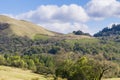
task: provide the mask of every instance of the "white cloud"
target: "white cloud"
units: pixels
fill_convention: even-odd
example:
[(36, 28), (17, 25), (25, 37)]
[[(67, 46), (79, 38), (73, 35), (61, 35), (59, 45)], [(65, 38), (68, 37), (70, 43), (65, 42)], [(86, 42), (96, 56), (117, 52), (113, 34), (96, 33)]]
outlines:
[(77, 23), (72, 23), (66, 22), (68, 23), (54, 23), (50, 24), (52, 23), (40, 24), (42, 26), (46, 26), (47, 29), (58, 32), (63, 33), (67, 34), (65, 33), (71, 33), (72, 31), (81, 30), (84, 32), (89, 32), (88, 26), (83, 24)]
[(89, 20), (89, 18), (85, 11), (82, 7), (75, 4), (70, 4), (72, 5), (64, 5), (60, 6), (54, 5), (43, 5), (39, 6), (36, 10), (32, 10), (28, 12), (21, 14), (17, 15), (16, 18), (18, 19), (22, 19), (27, 20), (33, 22), (37, 24), (39, 24), (48, 29), (54, 31), (64, 33), (68, 33), (73, 31), (74, 30), (81, 30), (87, 32), (88, 32), (88, 29), (86, 25), (84, 25), (85, 22)]
[(85, 6), (84, 8), (81, 6), (75, 4), (67, 5), (58, 6), (56, 5), (42, 5), (37, 8), (37, 9), (29, 11), (28, 12), (17, 15), (16, 16), (10, 15), (9, 16), (19, 19), (27, 20), (33, 22), (37, 24), (39, 24), (48, 29), (54, 31), (64, 33), (68, 33), (73, 31), (74, 30), (81, 30), (85, 32), (91, 32), (88, 29), (87, 25), (85, 25), (86, 22), (90, 20), (103, 20), (105, 18), (119, 17), (120, 19), (120, 2), (116, 0), (90, 0)]
[(91, 0), (91, 1), (87, 3), (86, 8), (86, 10), (90, 17), (91, 17), (95, 19), (101, 19), (109, 17), (120, 17), (120, 9), (119, 11), (120, 7), (120, 2), (116, 0)]
[(86, 13), (82, 7), (74, 4), (68, 6), (66, 5), (64, 5), (60, 7), (53, 17), (53, 18), (58, 20), (58, 19), (62, 21), (68, 22), (69, 20), (69, 22), (74, 21), (82, 22), (86, 22), (88, 19), (89, 18)]
[(17, 18), (22, 19), (26, 19), (30, 20), (34, 22), (38, 22), (39, 24), (39, 21), (46, 22), (46, 21), (51, 22), (55, 21), (62, 22), (69, 22), (73, 21), (82, 22), (86, 22), (89, 18), (88, 16), (82, 7), (74, 4), (70, 4), (72, 5), (63, 5), (59, 7), (60, 6), (52, 5), (43, 5), (39, 7), (35, 10), (29, 11), (29, 12), (18, 15)]

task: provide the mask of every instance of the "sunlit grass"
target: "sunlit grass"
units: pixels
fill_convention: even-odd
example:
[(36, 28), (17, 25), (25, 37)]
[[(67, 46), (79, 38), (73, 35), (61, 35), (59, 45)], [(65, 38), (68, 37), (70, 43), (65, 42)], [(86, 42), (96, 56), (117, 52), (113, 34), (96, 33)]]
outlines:
[(102, 79), (105, 80), (120, 80), (120, 78), (110, 78), (108, 79)]
[(31, 72), (32, 71), (27, 70), (23, 70), (21, 69), (8, 67), (4, 66), (0, 66), (0, 80), (53, 80), (53, 78), (51, 77), (47, 77), (47, 78), (43, 75), (36, 74)]
[[(49, 76), (42, 75), (36, 74), (32, 72), (29, 70), (23, 70), (18, 68), (14, 68), (5, 66), (0, 66), (0, 80), (54, 80), (53, 77)], [(109, 79), (102, 79), (105, 80), (120, 80), (120, 78), (111, 78)], [(57, 80), (67, 80), (65, 79), (60, 79), (60, 78)]]

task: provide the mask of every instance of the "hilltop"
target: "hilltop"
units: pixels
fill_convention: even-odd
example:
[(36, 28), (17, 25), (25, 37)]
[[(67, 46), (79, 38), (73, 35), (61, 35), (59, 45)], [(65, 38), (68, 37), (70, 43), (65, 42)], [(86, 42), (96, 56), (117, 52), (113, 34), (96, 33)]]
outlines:
[(37, 25), (27, 21), (21, 20), (19, 20), (12, 18), (2, 15), (0, 15), (0, 34), (9, 35), (10, 36), (11, 35), (15, 35), (23, 37), (26, 36), (30, 38), (34, 37), (36, 34), (46, 35), (50, 36), (54, 36), (58, 34), (54, 32), (53, 32), (43, 28), (43, 27)]
[(28, 36), (26, 37), (31, 38), (36, 38), (36, 37), (38, 38), (42, 36), (42, 38), (49, 37), (56, 38), (56, 37), (60, 39), (61, 39), (62, 36), (62, 39), (67, 39), (65, 38), (71, 39), (69, 38), (76, 39), (83, 38), (83, 36), (86, 38), (90, 38), (90, 36), (85, 34), (78, 35), (68, 34), (67, 35), (60, 33), (51, 31), (44, 28), (31, 22), (30, 22), (23, 20), (18, 20), (13, 18), (7, 17), (9, 16), (0, 15), (0, 34), (6, 36), (4, 35), (10, 36), (14, 35), (22, 37)]
[(112, 24), (111, 26), (107, 27), (106, 27), (97, 33), (93, 35), (96, 37), (109, 36), (120, 36), (120, 24)]

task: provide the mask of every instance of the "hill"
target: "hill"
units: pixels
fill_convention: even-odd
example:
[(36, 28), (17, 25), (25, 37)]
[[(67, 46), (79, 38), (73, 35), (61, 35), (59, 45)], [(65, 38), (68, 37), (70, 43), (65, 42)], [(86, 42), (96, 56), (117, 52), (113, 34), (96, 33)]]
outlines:
[(108, 37), (112, 36), (110, 37), (116, 36), (120, 36), (120, 24), (112, 24), (112, 26), (107, 27), (95, 34), (94, 35), (95, 37), (99, 37), (110, 36)]
[(74, 34), (69, 34), (65, 35), (61, 33), (50, 31), (42, 27), (30, 22), (23, 20), (18, 20), (13, 18), (7, 17), (9, 16), (0, 15), (0, 35), (3, 36), (3, 35), (6, 36), (11, 36), (15, 35), (18, 36), (23, 37), (27, 36), (29, 38), (36, 39), (43, 38), (41, 39), (48, 38), (52, 38), (50, 37), (57, 39), (55, 38), (60, 39), (76, 39), (87, 38), (91, 38), (89, 34), (87, 33), (83, 33), (82, 31), (82, 34), (79, 34), (80, 31), (74, 31)]
[(57, 33), (50, 31), (47, 30), (40, 26), (33, 24), (33, 23), (22, 20), (17, 20), (6, 16), (0, 15), (0, 34), (8, 35), (11, 36), (9, 35), (14, 35), (23, 36), (21, 37), (26, 36), (30, 38), (31, 38), (37, 34), (47, 35), (51, 36), (55, 36)]
[[(82, 59), (81, 57), (85, 56), (96, 61), (97, 61), (97, 65), (99, 62), (101, 66), (100, 68), (102, 69), (102, 65), (103, 67), (105, 65), (100, 62), (105, 61), (112, 62), (110, 63), (106, 63), (107, 67), (111, 67), (114, 63), (115, 65), (116, 66), (111, 69), (111, 71), (107, 72), (106, 73), (103, 77), (119, 77), (120, 75), (119, 63), (120, 61), (120, 47), (119, 49), (120, 43), (117, 41), (112, 41), (107, 39), (97, 38), (95, 37), (112, 36), (113, 38), (113, 34), (115, 36), (119, 35), (119, 31), (118, 26), (120, 25), (117, 25), (117, 27), (106, 28), (99, 32), (100, 36), (99, 35), (94, 37), (91, 36), (87, 33), (85, 33), (79, 30), (80, 31), (74, 31), (74, 32), (70, 34), (66, 34), (62, 35), (58, 33), (49, 31), (43, 28), (32, 23), (26, 21), (13, 19), (6, 16), (0, 16), (0, 64), (2, 65), (21, 68), (29, 69), (36, 73), (41, 74), (52, 74), (57, 75), (56, 70), (58, 69), (59, 76), (56, 77), (60, 77), (62, 76), (59, 70), (59, 68), (63, 68), (64, 69), (64, 66), (60, 67), (62, 66), (64, 62), (71, 60), (71, 64), (65, 65), (69, 67), (70, 69), (75, 68), (77, 72), (78, 70), (74, 67), (78, 66), (77, 61), (79, 62), (79, 59)], [(73, 65), (75, 64), (76, 66), (69, 66), (72, 64)], [(92, 64), (93, 63), (90, 63), (90, 68)], [(87, 72), (86, 75), (90, 75)], [(70, 70), (66, 71), (69, 73)], [(82, 58), (85, 59), (87, 60), (87, 58)], [(90, 71), (91, 73), (91, 69), (89, 69)], [(11, 75), (13, 74), (15, 73), (11, 73)], [(115, 34), (112, 33), (115, 32)], [(23, 37), (26, 36), (28, 37)], [(89, 65), (84, 65), (87, 66)], [(82, 74), (84, 73), (79, 73)], [(87, 76), (83, 77), (84, 78)], [(74, 79), (69, 79), (72, 80)], [(63, 71), (64, 74), (64, 70)]]

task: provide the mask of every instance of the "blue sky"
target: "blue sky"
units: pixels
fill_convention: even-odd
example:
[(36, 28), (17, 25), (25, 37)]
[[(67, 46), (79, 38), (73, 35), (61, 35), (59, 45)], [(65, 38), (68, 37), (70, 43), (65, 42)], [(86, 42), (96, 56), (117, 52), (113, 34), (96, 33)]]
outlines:
[(59, 32), (64, 33), (69, 33), (73, 31), (74, 30), (79, 30), (79, 29), (85, 32), (89, 32), (89, 33), (93, 34), (97, 32), (103, 28), (113, 23), (120, 23), (120, 0), (28, 0), (30, 1), (24, 0), (1, 0), (0, 5), (0, 14), (4, 14), (18, 19), (22, 19), (27, 20), (42, 26), (50, 30)]
[(38, 6), (43, 5), (59, 5), (60, 6), (66, 4), (66, 5), (73, 4), (77, 4), (83, 6), (90, 0), (28, 0), (30, 1), (24, 0), (1, 0), (0, 5), (0, 13), (6, 13), (13, 14), (17, 14), (29, 11), (29, 10), (33, 10), (37, 8)]

